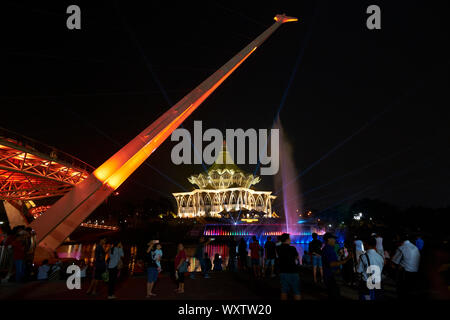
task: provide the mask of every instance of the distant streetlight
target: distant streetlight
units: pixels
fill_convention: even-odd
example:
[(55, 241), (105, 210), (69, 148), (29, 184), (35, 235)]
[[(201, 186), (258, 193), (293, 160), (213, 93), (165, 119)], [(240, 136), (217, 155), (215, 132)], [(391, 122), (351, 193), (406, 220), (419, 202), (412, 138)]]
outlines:
[(363, 216), (362, 212), (359, 213), (353, 216), (353, 219), (356, 220), (361, 220), (361, 219)]

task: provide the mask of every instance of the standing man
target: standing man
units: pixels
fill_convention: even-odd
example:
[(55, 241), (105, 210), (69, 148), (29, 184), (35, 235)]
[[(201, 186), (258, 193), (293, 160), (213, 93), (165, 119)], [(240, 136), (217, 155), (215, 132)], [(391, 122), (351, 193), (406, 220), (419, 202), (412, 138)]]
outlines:
[(251, 256), (251, 260), (253, 271), (255, 278), (260, 278), (260, 246), (256, 236), (252, 236), (252, 242), (249, 246)]
[[(361, 276), (359, 288), (359, 292), (360, 300), (376, 300), (378, 293), (381, 288), (381, 275), (384, 265), (384, 258), (378, 253), (376, 249), (377, 243), (376, 239), (372, 236), (365, 241), (365, 246), (367, 250), (364, 254), (361, 255), (356, 270)], [(372, 275), (372, 283), (375, 288), (370, 288), (367, 281)], [(376, 268), (378, 270), (372, 270)]]
[(322, 283), (323, 281), (323, 274), (322, 259), (321, 255), (322, 247), (322, 243), (318, 238), (318, 234), (313, 232), (312, 236), (313, 240), (309, 243), (309, 247), (308, 250), (311, 255), (312, 258), (313, 272), (314, 283), (317, 283), (317, 269), (318, 267), (320, 272), (321, 278)]
[(289, 292), (292, 292), (294, 296), (294, 300), (301, 300), (300, 289), (300, 281), (298, 271), (298, 267), (296, 261), (298, 258), (298, 253), (295, 247), (290, 245), (290, 238), (289, 234), (285, 233), (280, 236), (281, 244), (277, 247), (277, 251), (279, 260), (280, 280), (281, 286), (281, 300), (287, 300)]
[(349, 255), (344, 259), (339, 261), (336, 253), (334, 247), (336, 243), (336, 236), (332, 234), (327, 232), (323, 237), (325, 244), (324, 248), (322, 250), (322, 256), (323, 270), (325, 286), (327, 287), (328, 295), (329, 299), (334, 300), (340, 298), (340, 291), (335, 278), (335, 274), (339, 266), (344, 264), (352, 258), (352, 255), (349, 251)]
[(275, 277), (274, 270), (276, 254), (276, 247), (270, 236), (269, 235), (266, 242), (264, 247), (265, 251), (265, 269), (264, 274), (267, 274), (267, 269), (270, 268), (270, 275), (271, 277)]
[[(204, 278), (209, 278), (208, 271), (205, 264), (204, 254), (205, 252), (205, 246), (212, 240), (210, 239), (207, 240), (203, 237), (201, 237), (198, 245), (195, 252), (195, 258), (200, 262), (201, 270), (203, 274)], [(194, 272), (192, 272), (190, 276), (193, 280), (195, 277)]]
[(94, 272), (94, 279), (92, 280), (90, 285), (86, 293), (89, 295), (89, 294), (96, 295), (97, 293), (97, 288), (99, 281), (103, 280), (102, 276), (103, 274), (106, 270), (106, 263), (105, 259), (106, 255), (104, 248), (106, 242), (106, 238), (101, 238), (97, 244), (96, 245), (95, 251)]
[(233, 237), (228, 244), (229, 249), (229, 253), (228, 270), (233, 272), (236, 271), (236, 257), (237, 255), (236, 250), (237, 244)]
[(409, 236), (405, 234), (401, 236), (402, 244), (398, 248), (395, 254), (392, 259), (393, 263), (398, 266), (399, 270), (398, 275), (398, 282), (397, 287), (399, 298), (409, 298), (415, 289), (415, 286), (417, 282), (417, 276), (419, 268), (420, 257), (420, 253), (418, 248), (413, 244), (409, 240)]
[(354, 244), (355, 248), (355, 264), (357, 264), (359, 260), (359, 258), (364, 252), (364, 246), (362, 241), (359, 236), (355, 236)]
[(374, 236), (376, 240), (376, 250), (384, 259), (384, 257), (383, 239), (380, 234), (372, 234), (372, 236)]

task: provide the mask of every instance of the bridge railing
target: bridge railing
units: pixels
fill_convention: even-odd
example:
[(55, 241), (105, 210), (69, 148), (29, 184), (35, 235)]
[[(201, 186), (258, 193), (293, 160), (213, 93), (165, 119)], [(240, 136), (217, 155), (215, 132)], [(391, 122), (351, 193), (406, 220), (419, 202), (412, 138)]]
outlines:
[(74, 168), (80, 169), (89, 173), (94, 171), (94, 167), (79, 159), (54, 147), (45, 144), (33, 139), (12, 131), (5, 128), (0, 127), (0, 143), (4, 141), (14, 145), (20, 148), (31, 150), (40, 153), (53, 160), (59, 162), (69, 165)]

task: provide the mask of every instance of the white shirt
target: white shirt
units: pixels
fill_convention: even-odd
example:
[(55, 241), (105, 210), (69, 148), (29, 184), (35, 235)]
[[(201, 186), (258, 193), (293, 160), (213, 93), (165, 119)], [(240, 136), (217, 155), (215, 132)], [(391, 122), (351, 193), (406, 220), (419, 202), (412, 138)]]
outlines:
[(86, 274), (87, 266), (84, 267), (80, 269), (80, 277), (82, 278), (86, 277)]
[(383, 269), (384, 263), (384, 259), (378, 252), (373, 249), (368, 249), (366, 253), (360, 256), (360, 257), (357, 268), (357, 272), (362, 274), (363, 280), (367, 280), (368, 276), (367, 271), (368, 266), (377, 266), (380, 270), (380, 276)]
[(379, 236), (375, 238), (376, 240), (376, 246), (377, 252), (379, 252), (380, 254), (380, 252), (384, 253), (383, 244), (383, 238), (380, 236)]
[(397, 250), (395, 254), (392, 259), (392, 262), (401, 266), (408, 272), (418, 272), (420, 259), (420, 253), (417, 247), (409, 241), (407, 239)]
[(38, 269), (37, 280), (44, 280), (48, 279), (48, 273), (50, 269), (50, 266), (48, 265), (41, 265)]
[(363, 242), (360, 240), (355, 240), (354, 243), (356, 247), (356, 250), (359, 251), (364, 251), (364, 249)]
[(124, 255), (123, 249), (115, 246), (112, 255), (110, 252), (110, 258), (109, 256), (110, 261), (109, 262), (108, 268), (114, 268), (118, 266), (119, 261)]

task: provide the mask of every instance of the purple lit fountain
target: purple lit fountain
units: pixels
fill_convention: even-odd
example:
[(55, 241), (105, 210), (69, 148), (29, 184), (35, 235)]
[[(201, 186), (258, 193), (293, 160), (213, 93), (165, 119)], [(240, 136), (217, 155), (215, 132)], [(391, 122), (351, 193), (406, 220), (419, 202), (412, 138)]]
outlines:
[(275, 184), (278, 195), (282, 197), (285, 221), (285, 231), (290, 234), (297, 235), (301, 233), (301, 228), (298, 223), (299, 215), (303, 211), (301, 194), (299, 188), (296, 178), (297, 176), (297, 171), (294, 164), (292, 147), (286, 136), (279, 117), (278, 118), (273, 128), (279, 129), (279, 150), (280, 166), (278, 174), (275, 177)]

